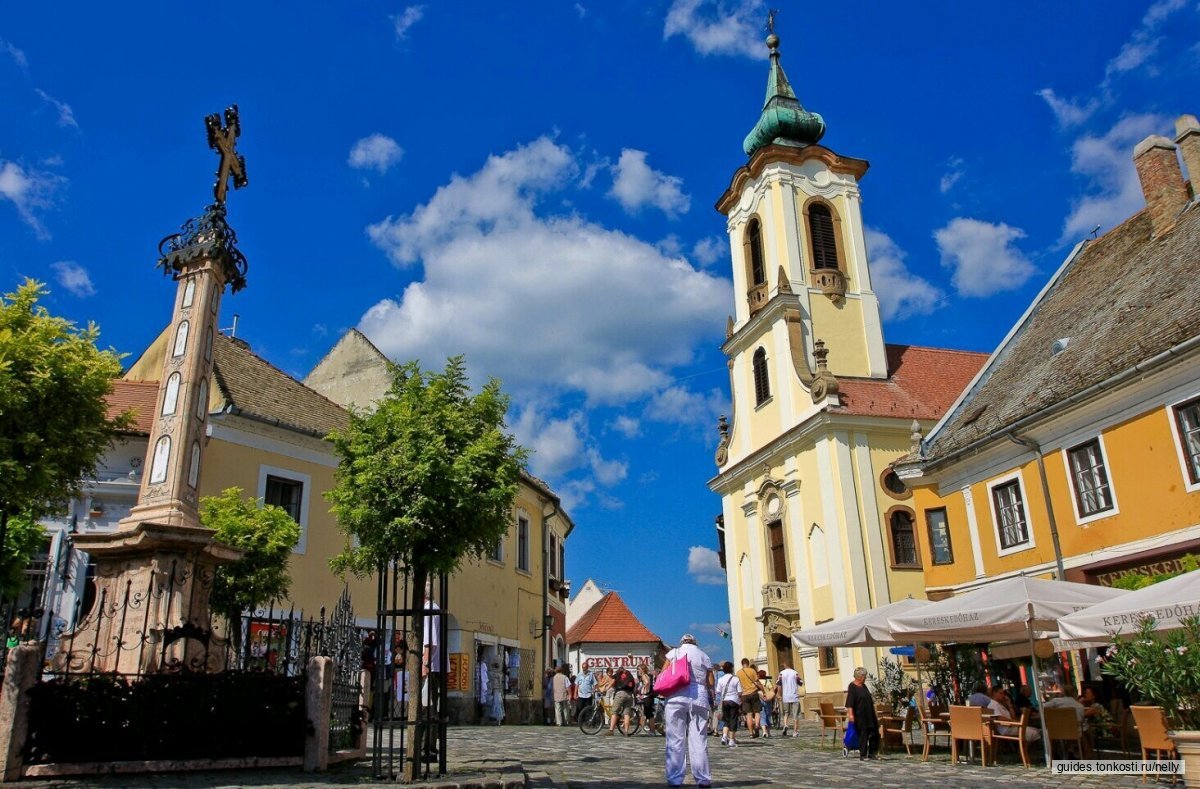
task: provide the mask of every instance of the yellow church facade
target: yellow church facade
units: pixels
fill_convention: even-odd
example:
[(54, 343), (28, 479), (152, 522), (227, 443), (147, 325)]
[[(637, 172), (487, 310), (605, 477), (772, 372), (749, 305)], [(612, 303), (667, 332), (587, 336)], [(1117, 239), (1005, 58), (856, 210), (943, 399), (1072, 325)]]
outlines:
[[(1179, 570), (1183, 556), (1200, 553), (1200, 280), (1200, 213), (1195, 200), (1195, 177), (1200, 171), (1200, 123), (1186, 114), (1177, 121), (1178, 141), (1150, 136), (1131, 152), (1148, 205), (1102, 236), (1078, 244), (953, 407), (898, 470), (913, 491), (923, 536), (922, 559), (928, 596), (944, 597), (1020, 573), (1109, 586), (1125, 572), (1149, 574)], [(1185, 181), (1179, 160), (1180, 151), (1193, 181)]]
[(922, 593), (924, 584), (910, 493), (892, 471), (892, 464), (911, 449), (914, 429), (929, 430), (985, 360), (978, 354), (884, 343), (878, 298), (873, 289), (861, 209), (860, 182), (869, 167), (865, 160), (842, 156), (817, 143), (824, 133), (824, 120), (800, 106), (780, 65), (777, 36), (768, 38), (771, 60), (764, 114), (744, 143), (748, 163), (737, 170), (717, 206), (727, 220), (735, 298), (723, 350), (728, 358), (732, 396), (732, 420), (721, 422), (716, 474), (708, 486), (723, 499), (719, 526), (727, 575), (733, 654), (773, 673), (786, 661), (802, 673), (810, 700), (842, 694), (856, 665), (878, 669), (876, 649), (792, 649), (792, 632)]

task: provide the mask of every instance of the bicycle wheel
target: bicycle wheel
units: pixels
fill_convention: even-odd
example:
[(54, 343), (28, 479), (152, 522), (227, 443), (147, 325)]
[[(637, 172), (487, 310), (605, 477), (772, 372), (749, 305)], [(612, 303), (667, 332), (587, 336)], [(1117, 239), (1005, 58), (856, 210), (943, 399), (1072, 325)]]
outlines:
[(604, 718), (602, 710), (597, 706), (593, 705), (584, 709), (580, 714), (579, 719), (579, 728), (584, 734), (595, 735), (600, 731), (604, 724)]
[[(627, 736), (632, 736), (638, 733), (642, 725), (642, 714), (640, 710), (631, 716), (628, 732), (627, 730), (622, 732)], [(618, 728), (620, 728), (623, 721), (618, 721)]]

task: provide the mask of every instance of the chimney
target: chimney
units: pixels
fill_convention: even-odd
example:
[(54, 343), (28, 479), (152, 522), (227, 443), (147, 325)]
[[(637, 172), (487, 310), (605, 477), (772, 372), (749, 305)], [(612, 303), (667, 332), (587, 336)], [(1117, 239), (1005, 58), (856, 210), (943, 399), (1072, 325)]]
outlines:
[(1176, 145), (1166, 138), (1158, 135), (1152, 135), (1139, 142), (1134, 151), (1134, 162), (1151, 220), (1154, 235), (1158, 236), (1172, 228), (1180, 212), (1186, 207), (1190, 200), (1178, 159)]
[(1200, 123), (1195, 115), (1189, 114), (1183, 114), (1176, 120), (1175, 125), (1177, 135), (1176, 142), (1181, 152), (1184, 164), (1191, 183), (1191, 191), (1194, 199), (1200, 189)]

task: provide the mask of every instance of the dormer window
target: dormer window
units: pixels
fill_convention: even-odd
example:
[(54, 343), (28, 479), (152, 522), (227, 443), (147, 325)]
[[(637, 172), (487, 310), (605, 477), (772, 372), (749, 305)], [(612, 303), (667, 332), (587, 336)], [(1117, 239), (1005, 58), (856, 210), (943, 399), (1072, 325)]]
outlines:
[(812, 246), (814, 269), (838, 269), (837, 245), (832, 214), (828, 206), (821, 203), (814, 203), (809, 210), (809, 227)]
[(759, 347), (753, 355), (753, 374), (756, 399), (756, 405), (761, 405), (770, 398), (770, 391), (765, 348)]

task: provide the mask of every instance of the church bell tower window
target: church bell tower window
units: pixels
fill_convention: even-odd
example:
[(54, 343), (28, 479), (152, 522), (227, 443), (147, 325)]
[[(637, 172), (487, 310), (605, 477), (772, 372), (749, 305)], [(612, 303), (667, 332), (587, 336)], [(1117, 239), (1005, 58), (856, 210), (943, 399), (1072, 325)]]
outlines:
[(813, 253), (814, 269), (838, 269), (837, 245), (832, 215), (828, 206), (817, 202), (809, 208), (809, 227)]
[(764, 256), (762, 238), (761, 221), (756, 217), (751, 219), (746, 228), (744, 236), (744, 252), (747, 265), (747, 273), (748, 285), (747, 295), (751, 316), (765, 305), (767, 298), (767, 293)]
[(760, 346), (753, 355), (753, 372), (756, 400), (756, 405), (761, 405), (771, 397), (765, 349)]

